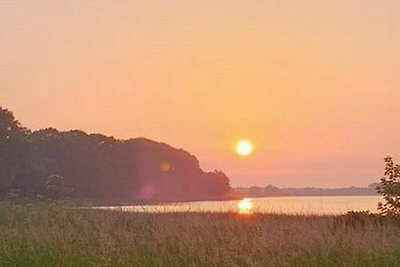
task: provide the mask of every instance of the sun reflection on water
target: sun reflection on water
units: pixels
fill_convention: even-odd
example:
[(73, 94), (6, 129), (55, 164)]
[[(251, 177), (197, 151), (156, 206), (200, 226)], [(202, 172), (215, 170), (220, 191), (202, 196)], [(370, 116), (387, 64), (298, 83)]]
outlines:
[(237, 203), (237, 209), (238, 207), (239, 214), (248, 214), (252, 213), (253, 209), (253, 204), (252, 199), (248, 198), (245, 198), (241, 200)]

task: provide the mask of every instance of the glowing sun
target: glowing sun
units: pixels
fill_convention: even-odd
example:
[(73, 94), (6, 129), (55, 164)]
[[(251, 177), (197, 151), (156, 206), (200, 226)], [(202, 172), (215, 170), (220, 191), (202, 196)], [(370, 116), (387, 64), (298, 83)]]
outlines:
[(248, 140), (241, 140), (236, 144), (236, 148), (235, 149), (237, 154), (244, 157), (250, 155), (253, 151), (253, 144)]

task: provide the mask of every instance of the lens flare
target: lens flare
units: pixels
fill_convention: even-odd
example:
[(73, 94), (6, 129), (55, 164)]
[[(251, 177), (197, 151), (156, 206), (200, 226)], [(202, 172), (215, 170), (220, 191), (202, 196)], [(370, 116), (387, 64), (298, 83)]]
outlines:
[(167, 172), (170, 171), (171, 168), (171, 164), (167, 162), (162, 162), (159, 167), (161, 168), (159, 169), (163, 172)]

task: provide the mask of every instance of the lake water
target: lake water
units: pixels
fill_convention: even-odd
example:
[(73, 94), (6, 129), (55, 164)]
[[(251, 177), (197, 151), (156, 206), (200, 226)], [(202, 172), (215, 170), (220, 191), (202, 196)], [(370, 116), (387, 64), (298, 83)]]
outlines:
[(250, 213), (254, 212), (267, 213), (302, 214), (343, 214), (351, 210), (358, 211), (363, 211), (368, 210), (376, 213), (378, 202), (382, 201), (382, 196), (309, 196), (307, 197), (271, 197), (247, 199), (240, 201), (236, 200), (224, 201), (204, 201), (177, 203), (171, 203), (159, 205), (124, 206), (102, 207), (96, 207), (102, 209), (120, 210), (130, 212), (226, 212), (230, 211), (242, 213)]

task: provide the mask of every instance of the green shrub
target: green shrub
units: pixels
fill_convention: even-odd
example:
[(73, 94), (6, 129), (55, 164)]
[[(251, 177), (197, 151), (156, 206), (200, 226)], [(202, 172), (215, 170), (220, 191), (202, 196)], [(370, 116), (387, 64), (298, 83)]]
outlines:
[(381, 179), (381, 181), (377, 188), (377, 192), (381, 194), (385, 201), (378, 204), (378, 209), (382, 215), (396, 217), (400, 217), (400, 165), (393, 163), (392, 157), (386, 157), (385, 160), (386, 166), (384, 175)]

